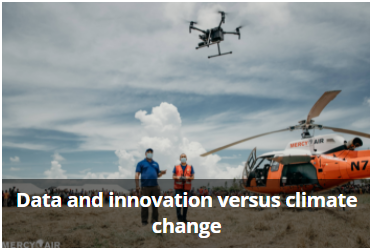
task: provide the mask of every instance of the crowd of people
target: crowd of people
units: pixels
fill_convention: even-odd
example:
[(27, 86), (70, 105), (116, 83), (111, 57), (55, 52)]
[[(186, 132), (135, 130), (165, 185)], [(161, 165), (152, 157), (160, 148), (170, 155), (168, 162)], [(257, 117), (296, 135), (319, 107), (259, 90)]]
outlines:
[(370, 194), (370, 184), (362, 184), (364, 185), (357, 184), (353, 184), (349, 183), (349, 184), (344, 185), (340, 187), (340, 189), (341, 193), (346, 195), (347, 194)]
[(19, 189), (14, 186), (13, 188), (9, 188), (8, 190), (2, 190), (2, 206), (5, 207), (16, 206), (17, 204), (17, 193), (20, 193)]

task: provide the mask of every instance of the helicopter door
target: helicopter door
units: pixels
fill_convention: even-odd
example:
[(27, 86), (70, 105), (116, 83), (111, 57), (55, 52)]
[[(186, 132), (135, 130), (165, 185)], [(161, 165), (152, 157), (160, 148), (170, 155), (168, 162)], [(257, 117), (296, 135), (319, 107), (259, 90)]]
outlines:
[(244, 185), (249, 186), (251, 179), (249, 180), (250, 173), (252, 169), (255, 164), (256, 160), (256, 147), (255, 147), (250, 154), (245, 164), (245, 166), (243, 170), (243, 174), (242, 177)]

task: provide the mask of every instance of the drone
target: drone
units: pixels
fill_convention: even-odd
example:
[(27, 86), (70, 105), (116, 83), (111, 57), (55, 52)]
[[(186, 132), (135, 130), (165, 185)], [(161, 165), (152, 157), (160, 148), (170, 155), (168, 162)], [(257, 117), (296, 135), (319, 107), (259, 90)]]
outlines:
[(232, 51), (224, 53), (221, 53), (219, 43), (223, 41), (224, 40), (224, 36), (225, 34), (229, 34), (238, 35), (239, 40), (241, 36), (240, 31), (241, 27), (243, 26), (240, 26), (236, 28), (236, 32), (224, 32), (222, 28), (221, 27), (222, 23), (225, 23), (225, 17), (226, 13), (222, 11), (218, 11), (221, 15), (221, 20), (218, 27), (212, 28), (210, 31), (209, 29), (205, 31), (193, 26), (198, 23), (193, 21), (190, 22), (189, 30), (190, 34), (192, 29), (199, 31), (203, 33), (204, 34), (198, 36), (203, 41), (201, 42), (200, 42), (196, 48), (196, 50), (204, 47), (208, 47), (211, 45), (217, 44), (218, 48), (218, 54), (216, 55), (208, 56), (209, 59), (212, 58), (225, 55), (232, 54)]

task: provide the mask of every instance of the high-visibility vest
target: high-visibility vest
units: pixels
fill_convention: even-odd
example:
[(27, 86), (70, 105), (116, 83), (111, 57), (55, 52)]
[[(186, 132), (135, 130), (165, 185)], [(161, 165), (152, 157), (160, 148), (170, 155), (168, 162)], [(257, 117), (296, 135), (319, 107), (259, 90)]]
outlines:
[[(191, 190), (191, 180), (187, 180), (183, 181), (184, 180), (175, 179), (174, 182), (174, 189), (176, 189), (187, 190), (187, 191)], [(181, 165), (179, 165), (175, 166), (175, 175), (178, 176), (191, 177), (192, 168), (190, 164), (189, 166), (187, 163), (185, 170), (186, 171), (183, 171)]]

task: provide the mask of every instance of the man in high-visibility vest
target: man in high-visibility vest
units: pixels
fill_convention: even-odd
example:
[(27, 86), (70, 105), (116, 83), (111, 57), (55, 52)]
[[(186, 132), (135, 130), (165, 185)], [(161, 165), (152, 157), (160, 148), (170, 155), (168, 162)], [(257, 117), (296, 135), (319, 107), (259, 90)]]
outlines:
[[(194, 178), (194, 170), (192, 165), (187, 164), (187, 158), (186, 154), (182, 153), (180, 157), (181, 164), (175, 166), (173, 172), (175, 195), (180, 194), (178, 195), (184, 196), (184, 192), (187, 192), (187, 197), (192, 187), (191, 183)], [(187, 212), (188, 208), (187, 207), (183, 207), (183, 215), (181, 212), (181, 207), (177, 207), (176, 209), (178, 221), (183, 222), (187, 222)]]

